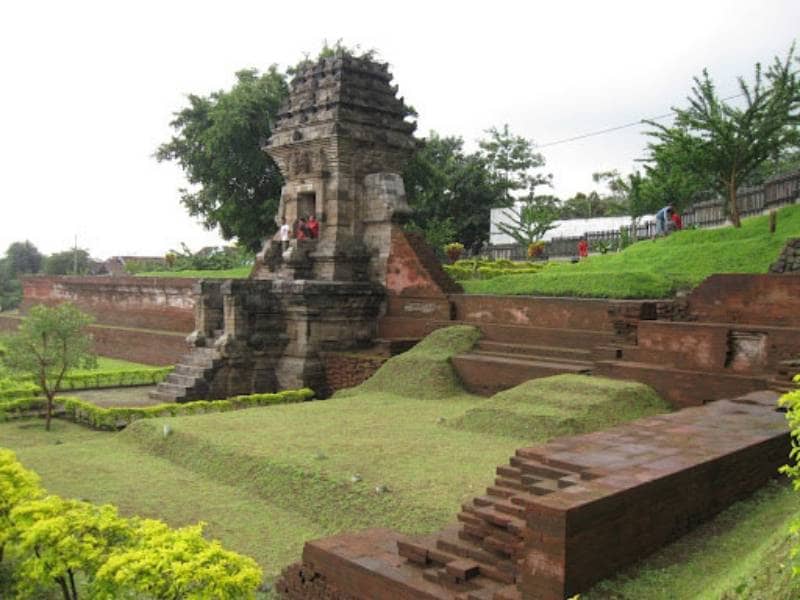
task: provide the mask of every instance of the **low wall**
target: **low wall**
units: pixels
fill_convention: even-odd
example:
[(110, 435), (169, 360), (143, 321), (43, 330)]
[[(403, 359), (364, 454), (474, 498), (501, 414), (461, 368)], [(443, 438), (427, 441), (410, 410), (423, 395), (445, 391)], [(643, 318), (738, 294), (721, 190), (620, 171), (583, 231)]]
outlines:
[(155, 330), (179, 332), (185, 335), (194, 330), (194, 314), (195, 298), (192, 290), (196, 280), (189, 278), (127, 277), (88, 277), (52, 276), (48, 277), (26, 277), (22, 279), (23, 293), (22, 312), (37, 304), (55, 305), (65, 302), (71, 302), (84, 311), (92, 315), (99, 324)]
[(383, 356), (367, 354), (336, 352), (327, 352), (322, 354), (322, 360), (325, 371), (326, 380), (331, 392), (357, 386), (373, 375), (389, 358)]
[[(100, 325), (90, 325), (89, 332), (93, 338), (93, 349), (98, 355), (152, 365), (172, 365), (188, 351), (185, 334), (176, 332), (129, 328)], [(15, 332), (24, 317), (17, 315), (0, 314), (0, 332), (11, 333)]]
[(720, 274), (711, 276), (694, 289), (688, 298), (689, 312), (694, 320), (710, 322), (757, 324), (788, 327), (800, 327), (800, 277), (793, 275), (766, 274), (762, 275), (748, 274)]
[[(194, 330), (195, 297), (193, 290), (196, 280), (191, 278), (113, 277), (34, 276), (22, 278), (23, 293), (22, 314), (36, 304), (52, 306), (69, 301), (95, 318), (95, 323), (89, 328), (94, 340), (94, 349), (100, 355), (148, 364), (161, 365), (174, 364), (189, 349), (184, 338)], [(0, 315), (0, 330), (13, 331), (18, 325), (20, 316)]]

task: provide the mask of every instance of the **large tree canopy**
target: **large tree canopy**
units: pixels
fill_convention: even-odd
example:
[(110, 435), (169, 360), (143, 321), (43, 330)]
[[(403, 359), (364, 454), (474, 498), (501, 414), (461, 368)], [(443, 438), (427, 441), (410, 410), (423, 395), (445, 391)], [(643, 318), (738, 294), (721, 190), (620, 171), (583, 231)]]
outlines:
[(795, 66), (794, 47), (783, 60), (777, 58), (764, 73), (760, 64), (756, 64), (753, 82), (749, 84), (739, 77), (740, 96), (744, 99), (743, 106), (738, 106), (719, 97), (714, 83), (707, 71), (703, 71), (702, 77), (695, 78), (687, 109), (673, 108), (676, 122), (668, 127), (649, 121), (655, 128), (651, 133), (657, 141), (651, 146), (652, 156), (658, 165), (660, 152), (679, 159), (681, 170), (701, 179), (708, 178), (716, 190), (728, 199), (727, 205), (733, 226), (739, 226), (740, 222), (736, 199), (738, 187), (747, 182), (768, 159), (776, 159), (788, 147), (797, 146), (800, 121), (800, 77)]
[(410, 225), (423, 231), (430, 244), (437, 248), (449, 242), (458, 241), (470, 248), (488, 241), (490, 209), (503, 201), (504, 188), (492, 175), (487, 160), (479, 153), (466, 154), (463, 150), (463, 138), (452, 136), (443, 137), (432, 131), (404, 169), (403, 176), (409, 203), (414, 210)]
[(288, 94), (288, 86), (284, 76), (273, 65), (265, 74), (253, 69), (236, 72), (236, 84), (228, 91), (218, 91), (206, 96), (188, 95), (189, 106), (176, 113), (171, 125), (176, 132), (172, 139), (158, 148), (156, 156), (159, 161), (174, 160), (182, 167), (193, 188), (181, 190), (181, 201), (193, 216), (200, 217), (207, 228), (218, 226), (224, 239), (237, 238), (241, 244), (253, 250), (259, 249), (263, 238), (275, 230), (275, 218), (283, 180), (277, 166), (261, 148), (269, 137), (281, 103)]

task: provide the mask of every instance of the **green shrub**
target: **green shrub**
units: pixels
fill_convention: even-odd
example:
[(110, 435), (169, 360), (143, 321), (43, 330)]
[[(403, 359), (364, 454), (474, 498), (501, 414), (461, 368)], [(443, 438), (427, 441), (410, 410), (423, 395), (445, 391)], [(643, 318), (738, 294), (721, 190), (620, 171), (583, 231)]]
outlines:
[[(780, 471), (790, 477), (795, 491), (800, 491), (800, 387), (780, 397), (780, 405), (787, 409), (786, 418), (789, 424), (791, 435), (790, 463), (781, 467)], [(790, 531), (793, 538), (793, 544), (790, 555), (792, 562), (792, 570), (793, 576), (800, 575), (800, 565), (796, 559), (800, 553), (800, 516), (793, 521)], [(800, 384), (800, 374), (794, 377), (795, 382)]]
[(83, 424), (96, 429), (107, 430), (115, 430), (123, 428), (135, 420), (167, 416), (179, 416), (236, 410), (260, 406), (293, 403), (311, 400), (314, 396), (314, 392), (307, 388), (299, 390), (291, 390), (274, 393), (265, 393), (237, 396), (222, 400), (202, 400), (183, 403), (162, 404), (138, 408), (119, 407), (103, 408), (78, 398), (58, 398), (57, 402), (65, 409), (65, 418), (79, 424)]
[(253, 559), (224, 549), (217, 541), (207, 541), (202, 534), (203, 524), (174, 529), (157, 520), (120, 517), (116, 507), (63, 498), (53, 495), (44, 496), (37, 474), (23, 468), (12, 452), (0, 449), (0, 561), (4, 545), (11, 548), (16, 598), (51, 597), (50, 591), (59, 588), (65, 600), (78, 600), (78, 594), (93, 598), (179, 598), (190, 600), (213, 598), (253, 598), (262, 577), (261, 570)]

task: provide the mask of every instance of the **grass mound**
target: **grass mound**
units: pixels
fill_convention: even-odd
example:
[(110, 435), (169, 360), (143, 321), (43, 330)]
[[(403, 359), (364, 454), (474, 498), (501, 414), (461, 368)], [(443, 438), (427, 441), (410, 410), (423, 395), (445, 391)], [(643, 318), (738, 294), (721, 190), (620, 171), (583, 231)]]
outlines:
[(800, 205), (786, 206), (778, 211), (777, 230), (770, 235), (768, 215), (744, 219), (741, 228), (726, 227), (715, 229), (684, 230), (656, 240), (643, 240), (618, 253), (590, 257), (579, 263), (554, 263), (537, 273), (510, 274), (487, 280), (475, 280), (462, 282), (467, 293), (496, 294), (527, 294), (625, 298), (655, 298), (668, 297), (679, 289), (693, 287), (714, 273), (766, 273), (771, 263), (775, 261), (787, 240), (800, 236)]
[(669, 406), (648, 386), (639, 383), (613, 380), (605, 378), (566, 374), (532, 380), (495, 395), (479, 406), (469, 410), (460, 417), (446, 424), (450, 427), (460, 430), (538, 441), (563, 435), (570, 435), (593, 431), (669, 410)]
[(478, 329), (472, 326), (458, 325), (434, 331), (408, 351), (390, 359), (369, 379), (357, 387), (337, 393), (336, 397), (372, 392), (381, 392), (422, 399), (436, 399), (464, 394), (460, 381), (450, 362), (452, 356), (470, 350), (480, 336)]

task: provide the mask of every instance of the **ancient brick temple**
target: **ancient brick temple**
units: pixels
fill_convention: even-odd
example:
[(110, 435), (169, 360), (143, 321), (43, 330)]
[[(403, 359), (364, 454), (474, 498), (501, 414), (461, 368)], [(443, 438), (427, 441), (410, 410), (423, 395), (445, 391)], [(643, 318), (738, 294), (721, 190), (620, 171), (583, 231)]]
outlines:
[(189, 337), (194, 350), (177, 365), (175, 373), (153, 393), (162, 399), (183, 401), (306, 386), (327, 393), (320, 353), (327, 350), (346, 350), (370, 344), (375, 337), (377, 320), (386, 298), (387, 264), (393, 239), (406, 236), (397, 226), (409, 212), (400, 171), (416, 145), (412, 133), (417, 125), (406, 120), (408, 110), (398, 97), (386, 64), (339, 53), (304, 68), (293, 80), (291, 92), (264, 150), (275, 160), (286, 179), (276, 220), (290, 224), (312, 213), (321, 221), (318, 239), (291, 240), (286, 248), (277, 239), (267, 239), (249, 280), (204, 281), (199, 284), (195, 332)]

